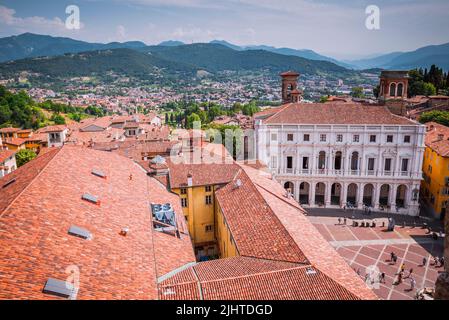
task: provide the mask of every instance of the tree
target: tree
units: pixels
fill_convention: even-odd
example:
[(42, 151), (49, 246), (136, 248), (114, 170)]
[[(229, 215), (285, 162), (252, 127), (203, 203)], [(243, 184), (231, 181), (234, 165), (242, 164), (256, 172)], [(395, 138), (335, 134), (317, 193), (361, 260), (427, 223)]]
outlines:
[(195, 113), (190, 114), (192, 115), (187, 116), (186, 127), (188, 129), (192, 129), (194, 124), (194, 122), (201, 122), (201, 120), (200, 116)]
[(420, 124), (421, 123), (434, 122), (447, 126), (449, 126), (449, 112), (447, 111), (442, 111), (436, 110), (434, 111), (426, 112), (422, 113), (419, 119)]
[(355, 98), (363, 98), (365, 97), (363, 92), (363, 88), (361, 87), (353, 87), (351, 92), (351, 96)]
[(34, 151), (26, 149), (23, 149), (19, 151), (15, 154), (17, 165), (19, 167), (36, 158), (36, 154)]
[(54, 114), (51, 118), (50, 120), (55, 122), (54, 123), (57, 125), (61, 125), (66, 124), (65, 118), (62, 116), (58, 114)]

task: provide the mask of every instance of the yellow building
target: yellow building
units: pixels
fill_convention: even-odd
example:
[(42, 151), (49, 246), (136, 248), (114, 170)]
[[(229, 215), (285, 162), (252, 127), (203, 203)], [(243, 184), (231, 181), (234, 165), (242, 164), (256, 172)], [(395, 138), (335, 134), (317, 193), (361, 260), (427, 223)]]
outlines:
[(425, 209), (436, 218), (444, 219), (449, 198), (449, 128), (433, 122), (426, 123), (427, 130), (425, 142), (426, 146), (423, 163), (423, 179), (421, 189), (421, 197), (424, 203)]
[(169, 164), (170, 170), (169, 178), (171, 191), (179, 195), (181, 199), (182, 208), (189, 227), (189, 232), (192, 238), (197, 256), (201, 259), (201, 257), (212, 257), (218, 255), (217, 246), (216, 223), (216, 217), (217, 205), (215, 199), (215, 192), (221, 187), (230, 181), (238, 170), (238, 166), (234, 164)]
[(3, 144), (7, 147), (8, 150), (18, 151), (26, 148), (25, 141), (24, 139), (18, 138), (10, 138), (3, 140)]

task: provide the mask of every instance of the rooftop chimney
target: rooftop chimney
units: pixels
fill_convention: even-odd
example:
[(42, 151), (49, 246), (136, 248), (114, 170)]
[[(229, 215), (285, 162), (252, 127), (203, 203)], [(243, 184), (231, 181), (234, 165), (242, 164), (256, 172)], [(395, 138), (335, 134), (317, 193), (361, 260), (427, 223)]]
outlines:
[(193, 181), (192, 174), (190, 173), (188, 173), (187, 178), (187, 183), (188, 187), (192, 187), (193, 185)]

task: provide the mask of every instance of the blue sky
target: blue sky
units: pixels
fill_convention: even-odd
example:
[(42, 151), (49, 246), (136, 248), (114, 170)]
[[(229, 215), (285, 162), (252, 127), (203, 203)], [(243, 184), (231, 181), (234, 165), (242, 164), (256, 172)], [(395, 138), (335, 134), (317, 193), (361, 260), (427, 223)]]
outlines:
[[(195, 42), (205, 42), (215, 39), (223, 39), (236, 44), (245, 45), (261, 44), (302, 49), (309, 49), (339, 58), (357, 58), (362, 56), (388, 52), (413, 50), (424, 45), (445, 43), (449, 41), (449, 1), (445, 0), (420, 1), (416, 0), (262, 0), (71, 0), (0, 0), (0, 37), (29, 32), (59, 36), (66, 36), (86, 41), (101, 42), (139, 40), (149, 44), (155, 44), (167, 39), (180, 40), (188, 43)], [(67, 30), (64, 23), (66, 18), (65, 7), (74, 4), (80, 7), (82, 29), (78, 30)], [(365, 8), (369, 5), (377, 5), (380, 9), (380, 30), (368, 30), (365, 26), (366, 13)]]

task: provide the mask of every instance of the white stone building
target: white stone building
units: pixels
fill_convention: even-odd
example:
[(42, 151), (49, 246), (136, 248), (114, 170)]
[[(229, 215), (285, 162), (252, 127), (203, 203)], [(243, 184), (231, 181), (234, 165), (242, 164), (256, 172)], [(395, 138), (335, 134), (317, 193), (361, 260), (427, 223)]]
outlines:
[(284, 105), (278, 108), (260, 112), (255, 115), (255, 129), (257, 158), (267, 164), (277, 180), (289, 190), (294, 198), (306, 207), (343, 207), (354, 206), (361, 209), (367, 206), (376, 211), (383, 211), (413, 215), (418, 215), (419, 211), (418, 195), (422, 176), (422, 161), (424, 149), (425, 126), (400, 116), (392, 114), (385, 106), (371, 106), (354, 103), (339, 102), (314, 104), (294, 103)]

